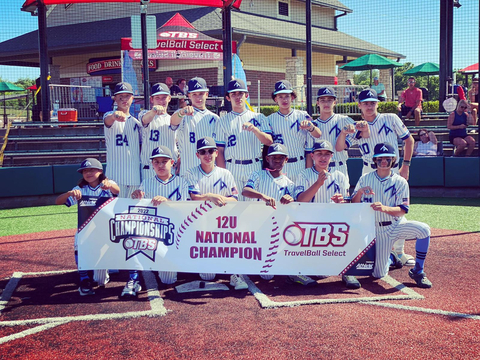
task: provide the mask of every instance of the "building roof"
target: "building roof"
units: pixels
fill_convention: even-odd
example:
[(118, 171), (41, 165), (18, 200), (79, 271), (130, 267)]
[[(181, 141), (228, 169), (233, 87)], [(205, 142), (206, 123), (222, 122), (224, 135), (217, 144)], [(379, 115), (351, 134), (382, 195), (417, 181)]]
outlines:
[[(50, 57), (80, 54), (88, 52), (97, 52), (120, 51), (120, 38), (131, 36), (130, 17), (124, 18), (57, 26), (47, 28), (47, 44)], [(234, 37), (247, 36), (247, 42), (271, 46), (273, 45), (288, 48), (304, 49), (305, 43), (305, 25), (241, 12), (235, 11), (231, 13)], [(338, 31), (317, 27), (312, 27), (312, 47), (314, 51), (339, 55), (357, 57), (369, 53), (376, 53), (384, 56), (396, 58), (405, 58), (405, 56)], [(0, 65), (38, 66), (38, 31), (34, 31), (0, 43)], [(221, 38), (221, 13), (219, 9), (201, 7), (193, 9), (178, 11), (199, 30), (211, 36)], [(177, 11), (155, 14), (159, 27), (174, 15)], [(334, 3), (341, 3), (332, 0), (323, 2)], [(33, 59), (29, 64), (28, 59)]]

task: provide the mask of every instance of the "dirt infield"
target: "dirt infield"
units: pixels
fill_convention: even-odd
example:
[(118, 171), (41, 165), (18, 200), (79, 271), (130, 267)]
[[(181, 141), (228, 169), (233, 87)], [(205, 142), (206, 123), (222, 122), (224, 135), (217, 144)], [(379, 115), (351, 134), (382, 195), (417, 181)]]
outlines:
[[(73, 254), (73, 230), (4, 237), (0, 239), (0, 292), (0, 359), (81, 359), (95, 357), (101, 359), (328, 359), (480, 359), (480, 287), (476, 262), (480, 253), (480, 234), (433, 229), (431, 246), (426, 263), (426, 271), (433, 284), (433, 289), (418, 289), (407, 275), (408, 268), (391, 271), (386, 278), (379, 280), (361, 276), (362, 289), (347, 290), (336, 276), (318, 280), (316, 286), (309, 287), (287, 284), (283, 275), (266, 282), (257, 276), (249, 276), (249, 290), (235, 291), (199, 292), (178, 294), (173, 286), (158, 285), (158, 276), (145, 271), (143, 283), (145, 289), (136, 301), (126, 301), (118, 298), (127, 276), (126, 272), (112, 275), (112, 281), (90, 297), (79, 297)], [(197, 274), (180, 274), (177, 285), (199, 279)], [(217, 281), (228, 285), (228, 277), (222, 274)], [(408, 253), (414, 253), (414, 242), (407, 242)]]

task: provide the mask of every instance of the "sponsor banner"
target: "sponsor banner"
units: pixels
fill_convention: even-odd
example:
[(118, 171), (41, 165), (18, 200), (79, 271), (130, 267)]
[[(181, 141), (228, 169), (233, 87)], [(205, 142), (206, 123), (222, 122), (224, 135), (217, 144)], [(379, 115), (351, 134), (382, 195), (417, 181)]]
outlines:
[[(157, 40), (157, 46), (156, 50), (179, 50), (190, 51), (213, 52), (223, 53), (223, 40), (205, 40), (196, 38), (197, 33), (175, 32), (161, 32)], [(140, 50), (133, 48), (131, 38), (121, 38), (121, 50)], [(232, 53), (236, 53), (236, 42), (232, 40)]]
[(152, 206), (150, 199), (136, 200), (117, 198), (104, 202), (93, 214), (87, 211), (85, 222), (78, 228), (79, 269), (141, 269), (185, 272), (290, 275), (294, 274), (317, 275), (337, 275), (347, 273), (353, 275), (369, 275), (373, 272), (375, 234), (374, 213), (369, 204), (325, 204), (303, 203), (279, 204), (276, 210), (260, 202), (245, 202), (229, 203), (223, 207), (217, 207), (209, 202), (166, 202), (157, 207)]
[[(148, 50), (148, 58), (151, 60), (165, 60), (172, 59), (195, 60), (223, 60), (223, 54), (221, 53), (210, 52), (192, 51), (170, 50)], [(135, 60), (140, 60), (143, 58), (141, 50), (130, 50), (128, 53), (131, 58)]]

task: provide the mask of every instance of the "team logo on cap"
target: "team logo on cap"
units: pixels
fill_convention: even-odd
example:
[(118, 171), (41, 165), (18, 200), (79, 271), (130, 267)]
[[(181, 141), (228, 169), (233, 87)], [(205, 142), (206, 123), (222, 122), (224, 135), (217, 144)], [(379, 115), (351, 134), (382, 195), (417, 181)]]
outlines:
[(275, 144), (277, 145), (274, 145), (273, 149), (276, 151), (282, 150), (281, 145), (279, 144)]
[(203, 139), (202, 142), (203, 145), (210, 145), (210, 143), (207, 139)]
[(370, 90), (367, 94), (367, 96), (371, 97), (375, 97), (375, 93), (374, 95)]
[(323, 92), (323, 94), (333, 94), (332, 90), (331, 92), (330, 89), (326, 88), (325, 88)]
[(281, 81), (277, 87), (279, 89), (286, 89), (286, 85), (282, 82)]
[(388, 152), (390, 150), (384, 145), (379, 149), (384, 152)]
[(82, 167), (92, 166), (91, 162), (89, 161), (84, 161), (82, 165)]
[(202, 85), (197, 81), (195, 81), (194, 89), (195, 88), (202, 88)]
[(126, 84), (122, 83), (119, 87), (120, 90), (128, 90), (128, 86)]
[(232, 86), (235, 88), (241, 88), (242, 87), (241, 84), (240, 84), (236, 81)]

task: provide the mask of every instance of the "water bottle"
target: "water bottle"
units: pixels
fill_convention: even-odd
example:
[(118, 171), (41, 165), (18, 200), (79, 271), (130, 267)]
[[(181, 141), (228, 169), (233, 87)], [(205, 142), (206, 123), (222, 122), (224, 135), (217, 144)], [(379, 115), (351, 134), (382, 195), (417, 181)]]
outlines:
[(58, 116), (59, 104), (59, 100), (56, 100), (53, 106), (53, 112), (52, 117), (57, 118)]

